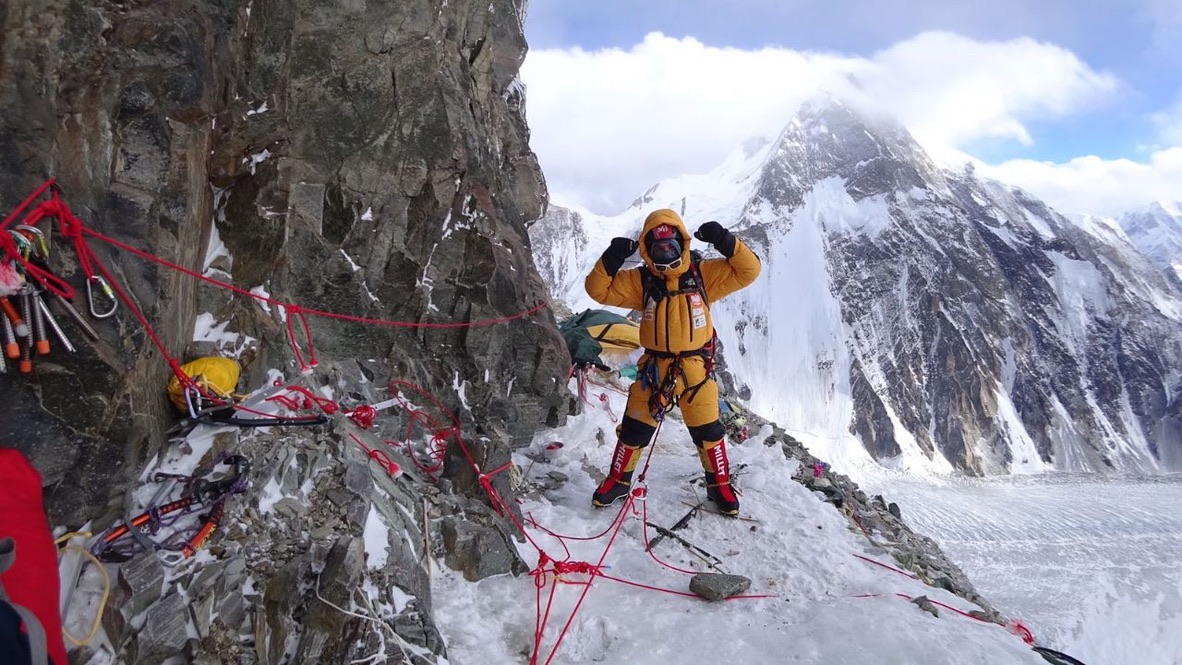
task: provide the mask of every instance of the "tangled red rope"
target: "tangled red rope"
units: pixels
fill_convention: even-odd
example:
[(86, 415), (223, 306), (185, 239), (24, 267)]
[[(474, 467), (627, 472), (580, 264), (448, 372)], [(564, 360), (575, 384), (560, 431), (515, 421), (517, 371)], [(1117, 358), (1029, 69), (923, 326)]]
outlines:
[[(207, 397), (212, 398), (181, 371), (179, 362), (171, 356), (144, 316), (99, 260), (85, 240), (85, 236), (94, 237), (112, 246), (190, 277), (246, 297), (280, 308), (286, 324), (289, 343), (302, 373), (317, 365), (311, 332), (306, 316), (310, 315), (371, 325), (411, 328), (444, 329), (475, 327), (501, 324), (532, 316), (550, 304), (543, 300), (528, 310), (513, 315), (476, 321), (443, 323), (395, 321), (371, 318), (307, 308), (247, 290), (189, 269), (105, 235), (86, 226), (70, 210), (60, 196), (54, 180), (50, 179), (43, 184), (0, 223), (0, 247), (5, 261), (18, 263), (26, 275), (50, 291), (71, 300), (76, 293), (70, 285), (43, 268), (27, 260), (20, 252), (15, 242), (4, 230), (49, 189), (52, 198), (36, 206), (23, 220), (23, 224), (33, 226), (47, 218), (58, 222), (59, 230), (63, 237), (72, 241), (80, 267), (89, 284), (103, 278), (144, 327), (151, 340), (167, 361), (183, 387), (200, 391)], [(296, 319), (303, 331), (307, 354), (306, 359), (296, 336)]]

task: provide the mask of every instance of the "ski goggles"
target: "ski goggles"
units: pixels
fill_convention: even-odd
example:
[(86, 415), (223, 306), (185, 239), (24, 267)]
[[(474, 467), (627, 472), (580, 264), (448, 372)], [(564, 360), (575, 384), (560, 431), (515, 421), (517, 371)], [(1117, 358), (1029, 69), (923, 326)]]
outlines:
[(654, 267), (658, 270), (663, 271), (677, 269), (682, 263), (682, 249), (680, 243), (675, 239), (663, 239), (653, 243), (649, 251), (649, 255)]

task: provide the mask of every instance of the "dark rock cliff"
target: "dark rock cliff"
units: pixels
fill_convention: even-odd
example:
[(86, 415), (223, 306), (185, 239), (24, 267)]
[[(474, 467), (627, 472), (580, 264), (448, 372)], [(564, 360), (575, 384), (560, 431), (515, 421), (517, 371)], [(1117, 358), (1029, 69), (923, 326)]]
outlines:
[[(65, 200), (88, 227), (168, 261), (300, 307), (360, 317), (417, 324), (481, 322), (521, 314), (548, 299), (530, 252), (527, 226), (542, 213), (547, 195), (524, 119), (524, 90), (516, 76), (525, 53), (521, 0), (371, 0), (325, 4), (314, 0), (110, 1), (8, 0), (0, 9), (0, 207), (6, 214), (47, 178), (55, 177)], [(51, 523), (75, 526), (116, 509), (149, 456), (167, 448), (164, 432), (176, 420), (163, 390), (171, 369), (125, 306), (114, 317), (94, 322), (101, 338), (91, 344), (76, 334), (77, 353), (37, 357), (32, 375), (0, 374), (0, 445), (23, 449), (44, 475)], [(549, 309), (499, 325), (445, 328), (377, 326), (309, 315), (312, 339), (322, 367), (307, 380), (375, 400), (371, 387), (399, 378), (422, 386), (460, 416), (463, 435), (489, 469), (506, 460), (512, 446), (527, 443), (536, 427), (563, 418), (567, 354)], [(220, 289), (92, 239), (95, 252), (146, 315), (168, 353), (184, 362), (214, 349), (191, 341), (197, 314), (208, 312), (242, 338), (243, 391), (260, 387), (272, 367), (298, 378), (300, 368), (280, 312), (241, 294)], [(260, 587), (283, 589), (282, 576), (308, 575), (308, 565), (271, 552), (272, 566), (250, 569)], [(342, 572), (341, 583), (355, 575), (356, 545), (344, 539), (311, 547)], [(51, 261), (55, 270), (80, 290), (85, 278), (68, 246), (57, 241)], [(450, 449), (446, 474), (461, 495), (476, 493), (475, 473)], [(206, 266), (211, 239), (225, 245), (227, 255)], [(289, 452), (302, 473), (315, 480), (316, 464)], [(315, 656), (328, 662), (347, 657), (320, 644)], [(268, 596), (269, 608), (299, 601)], [(359, 534), (355, 518), (339, 526)], [(294, 620), (282, 611), (270, 623)]]
[[(328, 7), (316, 2), (46, 2), (15, 0), (4, 5), (0, 60), (0, 205), (8, 212), (48, 176), (57, 178), (67, 202), (89, 227), (188, 268), (200, 271), (212, 224), (233, 257), (233, 284), (310, 308), (402, 322), (464, 322), (514, 315), (547, 299), (530, 254), (526, 226), (540, 215), (547, 192), (528, 140), (517, 73), (526, 49), (516, 2), (360, 2)], [(2, 445), (17, 446), (37, 458), (48, 480), (61, 488), (50, 505), (56, 516), (78, 519), (85, 504), (108, 493), (111, 464), (136, 461), (171, 417), (161, 389), (170, 372), (126, 310), (98, 325), (103, 340), (73, 356), (44, 358), (30, 377), (3, 376)], [(510, 325), (451, 329), (399, 329), (311, 320), (319, 354), (327, 358), (385, 357), (393, 374), (445, 395), (459, 379), (468, 381), (466, 416), (506, 441), (527, 438), (537, 424), (556, 417), (565, 351), (545, 311)], [(196, 312), (209, 310), (236, 330), (262, 340), (263, 365), (290, 363), (279, 322), (248, 299), (194, 284), (193, 280), (98, 243), (91, 243), (144, 309), (171, 354), (184, 360)], [(79, 288), (84, 283), (69, 251), (58, 251), (58, 269)]]
[[(835, 102), (807, 105), (782, 134), (747, 207), (747, 233), (757, 238), (786, 233), (794, 222), (821, 225), (831, 292), (840, 304), (843, 323), (849, 330), (849, 386), (854, 406), (850, 428), (876, 460), (890, 460), (902, 454), (900, 435), (911, 439), (929, 459), (937, 453), (962, 472), (979, 475), (1043, 469), (1150, 472), (1175, 469), (1179, 445), (1176, 424), (1182, 411), (1176, 374), (1168, 370), (1181, 356), (1177, 294), (1127, 243), (1071, 222), (1024, 192), (976, 177), (971, 168), (961, 172), (938, 169), (900, 125), (866, 116)], [(874, 217), (878, 230), (851, 229), (844, 209), (806, 200), (825, 180), (836, 178), (850, 202), (880, 201)], [(769, 223), (762, 211), (775, 209)]]

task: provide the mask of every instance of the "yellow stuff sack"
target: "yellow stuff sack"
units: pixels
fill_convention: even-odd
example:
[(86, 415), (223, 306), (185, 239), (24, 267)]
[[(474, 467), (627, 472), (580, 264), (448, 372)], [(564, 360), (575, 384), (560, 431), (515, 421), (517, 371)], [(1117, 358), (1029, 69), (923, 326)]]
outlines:
[[(182, 371), (198, 385), (216, 396), (230, 399), (237, 387), (241, 368), (235, 360), (222, 357), (202, 357), (181, 366)], [(173, 376), (166, 387), (171, 401), (181, 412), (188, 413), (184, 387), (176, 376)]]

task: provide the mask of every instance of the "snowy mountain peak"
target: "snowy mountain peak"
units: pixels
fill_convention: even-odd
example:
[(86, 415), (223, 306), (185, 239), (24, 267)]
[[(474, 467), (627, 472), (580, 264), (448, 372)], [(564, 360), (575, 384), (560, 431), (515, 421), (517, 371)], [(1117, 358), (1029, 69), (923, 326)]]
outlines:
[(1137, 211), (1131, 211), (1122, 215), (1118, 221), (1120, 226), (1134, 244), (1152, 260), (1155, 265), (1182, 286), (1182, 203), (1174, 201), (1157, 201)]
[(1182, 217), (1182, 202), (1174, 201), (1159, 201), (1151, 204), (1151, 209), (1155, 211), (1159, 211), (1174, 218), (1176, 224)]
[(776, 141), (776, 149), (767, 159), (757, 196), (773, 206), (789, 210), (799, 206), (807, 192), (816, 184), (828, 178), (837, 177), (844, 181), (846, 191), (856, 201), (873, 195), (916, 188), (925, 189), (942, 182), (938, 169), (901, 124), (890, 118), (869, 116), (831, 99), (805, 104)]
[[(1071, 221), (1022, 191), (963, 172), (940, 170), (898, 123), (829, 100), (804, 106), (774, 141), (752, 152), (752, 145), (737, 149), (710, 174), (663, 180), (617, 218), (583, 217), (588, 240), (574, 267), (550, 282), (575, 310), (596, 306), (569, 275), (585, 275), (611, 235), (633, 232), (647, 213), (662, 206), (678, 210), (691, 228), (711, 218), (731, 227), (765, 259), (761, 280), (714, 306), (714, 318), (731, 371), (752, 392), (749, 407), (826, 448), (813, 453), (838, 462), (978, 474), (1031, 473), (1047, 470), (1148, 472), (1182, 468), (1182, 325), (1182, 293), (1151, 266), (1120, 229), (1092, 218)], [(1178, 219), (1165, 204), (1125, 227), (1152, 229), (1172, 242)], [(544, 219), (530, 233), (572, 236), (559, 222), (550, 232)]]

